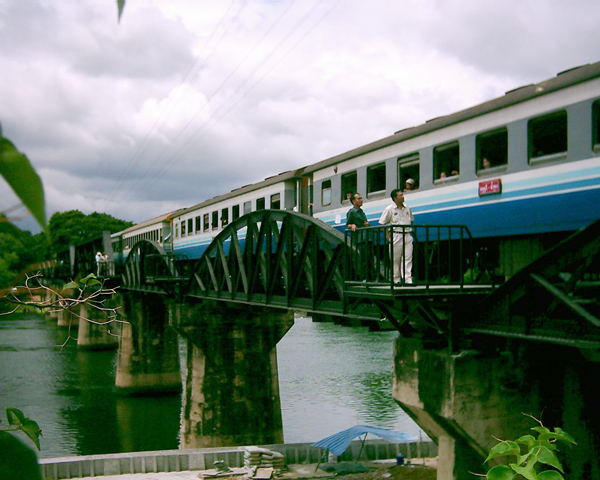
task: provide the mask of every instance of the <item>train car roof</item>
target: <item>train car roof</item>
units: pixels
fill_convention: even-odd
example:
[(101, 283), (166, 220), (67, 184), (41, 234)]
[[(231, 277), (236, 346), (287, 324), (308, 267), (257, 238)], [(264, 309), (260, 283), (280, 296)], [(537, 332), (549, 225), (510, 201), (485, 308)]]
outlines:
[(368, 144), (324, 160), (306, 167), (303, 173), (310, 173), (338, 163), (424, 134), (433, 131), (516, 104), (559, 90), (600, 77), (600, 61), (567, 70), (559, 73), (554, 77), (535, 84), (526, 85), (506, 92), (505, 95), (452, 114), (431, 119), (418, 126), (406, 128), (396, 132), (392, 135)]
[(267, 178), (260, 182), (246, 185), (235, 189), (228, 193), (216, 196), (193, 206), (179, 210), (172, 215), (173, 217), (208, 206), (221, 202), (230, 198), (236, 197), (242, 194), (249, 192), (284, 181), (298, 177), (300, 170), (290, 170)]
[(171, 212), (170, 212), (153, 218), (127, 228), (119, 232), (113, 234), (110, 236), (118, 236), (135, 231), (150, 225), (165, 222), (169, 222), (172, 216), (179, 212), (181, 210), (176, 210)]

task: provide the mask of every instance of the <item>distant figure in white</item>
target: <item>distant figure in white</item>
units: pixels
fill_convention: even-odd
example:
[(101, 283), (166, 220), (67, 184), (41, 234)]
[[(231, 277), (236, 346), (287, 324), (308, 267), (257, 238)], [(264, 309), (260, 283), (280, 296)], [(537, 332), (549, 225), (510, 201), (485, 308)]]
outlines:
[[(413, 240), (410, 229), (393, 228), (393, 240), (390, 238), (389, 231), (387, 232), (387, 241), (393, 241), (393, 274), (395, 284), (403, 281), (408, 284), (413, 283), (412, 274), (413, 252)], [(406, 205), (404, 205), (404, 197), (403, 192), (399, 189), (394, 189), (391, 193), (391, 197), (394, 203), (385, 208), (379, 220), (380, 225), (412, 225), (414, 218), (411, 209)]]
[(97, 277), (100, 277), (102, 264), (103, 260), (103, 256), (101, 252), (97, 252), (95, 256), (95, 259), (97, 267)]

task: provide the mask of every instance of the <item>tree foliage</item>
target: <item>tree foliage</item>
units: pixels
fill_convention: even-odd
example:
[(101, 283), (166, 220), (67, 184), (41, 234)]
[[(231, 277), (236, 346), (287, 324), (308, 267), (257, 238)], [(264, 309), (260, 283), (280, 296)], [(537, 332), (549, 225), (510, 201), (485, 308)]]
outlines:
[(92, 214), (86, 215), (78, 210), (70, 210), (70, 211), (54, 213), (50, 218), (48, 227), (49, 231), (51, 247), (54, 252), (62, 251), (70, 245), (76, 245), (90, 239), (99, 237), (103, 231), (107, 230), (113, 233), (120, 231), (133, 225), (133, 223), (118, 219), (107, 214), (94, 212)]

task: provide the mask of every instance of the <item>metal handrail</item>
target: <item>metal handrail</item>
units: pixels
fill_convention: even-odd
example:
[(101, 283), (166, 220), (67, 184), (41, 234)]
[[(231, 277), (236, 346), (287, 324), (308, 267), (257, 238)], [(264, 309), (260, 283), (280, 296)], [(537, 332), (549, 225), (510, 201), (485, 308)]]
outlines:
[[(360, 228), (354, 232), (346, 230), (345, 235), (346, 243), (349, 247), (346, 251), (346, 258), (344, 263), (346, 284), (351, 285), (363, 284), (395, 286), (419, 285), (428, 287), (434, 285), (455, 285), (462, 286), (475, 284), (479, 267), (476, 262), (477, 257), (473, 245), (473, 237), (465, 225), (415, 225), (389, 225)], [(404, 259), (412, 241), (412, 281), (402, 267), (399, 282), (394, 283), (393, 272), (393, 264), (394, 240), (401, 254)]]

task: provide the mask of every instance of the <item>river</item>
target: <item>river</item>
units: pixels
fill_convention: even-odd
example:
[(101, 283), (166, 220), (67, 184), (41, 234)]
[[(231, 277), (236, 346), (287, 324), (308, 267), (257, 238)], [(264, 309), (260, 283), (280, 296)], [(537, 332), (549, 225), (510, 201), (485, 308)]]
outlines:
[[(114, 394), (114, 383), (116, 364), (116, 351), (80, 351), (72, 340), (60, 349), (67, 335), (65, 330), (57, 328), (55, 322), (37, 314), (0, 315), (0, 411), (3, 425), (7, 425), (3, 410), (7, 407), (18, 408), (40, 424), (43, 434), (39, 456), (45, 458), (64, 456), (170, 449), (178, 449), (181, 402), (180, 395), (124, 398)], [(313, 442), (356, 424), (364, 424), (392, 429), (419, 436), (422, 431), (391, 399), (392, 347), (396, 332), (371, 332), (364, 328), (350, 328), (327, 323), (314, 323), (308, 318), (296, 318), (295, 325), (277, 345), (284, 439), (286, 443)], [(182, 360), (185, 354), (185, 343), (181, 342)]]

